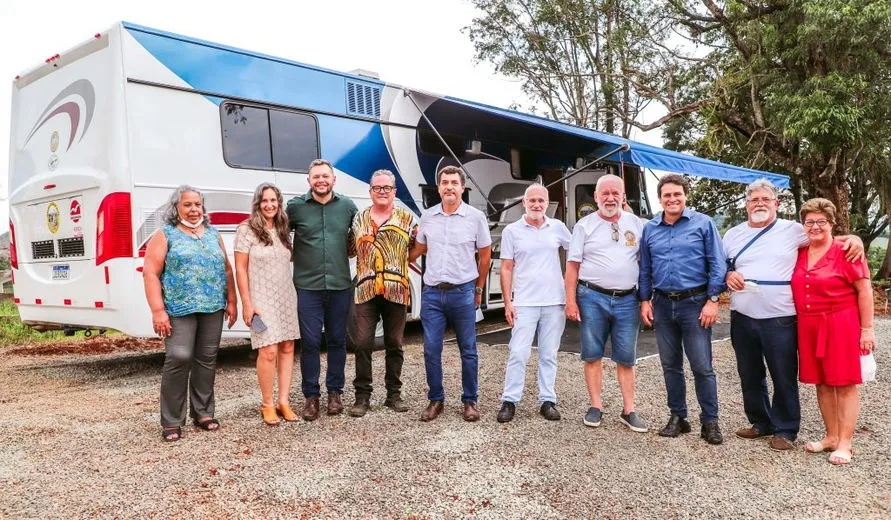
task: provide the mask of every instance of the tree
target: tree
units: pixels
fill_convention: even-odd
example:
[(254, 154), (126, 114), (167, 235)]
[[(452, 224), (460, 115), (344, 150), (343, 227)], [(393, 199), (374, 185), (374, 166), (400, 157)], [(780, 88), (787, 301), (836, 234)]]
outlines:
[(705, 62), (688, 60), (680, 88), (684, 96), (705, 101), (701, 110), (672, 120), (665, 131), (673, 146), (717, 159), (789, 174), (797, 209), (805, 198), (820, 196), (833, 201), (838, 209), (838, 232), (857, 232), (867, 245), (888, 226), (887, 197), (881, 197), (876, 187), (889, 175), (885, 162), (891, 129), (891, 2), (884, 0), (750, 0), (717, 1), (668, 0), (669, 14), (685, 29), (684, 36), (707, 50)]

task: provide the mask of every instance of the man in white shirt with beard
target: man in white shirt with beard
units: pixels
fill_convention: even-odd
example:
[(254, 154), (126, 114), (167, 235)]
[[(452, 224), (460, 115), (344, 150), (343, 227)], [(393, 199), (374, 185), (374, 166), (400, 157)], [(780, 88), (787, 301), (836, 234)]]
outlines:
[[(775, 451), (791, 450), (799, 430), (800, 418), (798, 383), (797, 321), (790, 283), (799, 248), (808, 245), (808, 239), (801, 224), (777, 218), (778, 201), (776, 186), (761, 178), (746, 187), (746, 209), (749, 219), (727, 231), (723, 239), (724, 250), (729, 263), (726, 282), (731, 291), (731, 339), (736, 356), (743, 395), (744, 409), (751, 426), (737, 431), (737, 436), (748, 440), (770, 435), (769, 447)], [(862, 256), (863, 246), (858, 237), (841, 237), (848, 240), (848, 260)], [(766, 378), (765, 363), (772, 379), (774, 394), (771, 403)]]
[(623, 409), (619, 420), (633, 431), (641, 433), (648, 431), (646, 423), (639, 417), (634, 408), (636, 349), (640, 315), (637, 287), (639, 271), (639, 251), (643, 225), (641, 220), (633, 214), (622, 211), (625, 196), (623, 179), (614, 175), (604, 175), (598, 179), (594, 194), (599, 210), (578, 221), (574, 228), (568, 256), (565, 279), (566, 289), (566, 317), (580, 322), (581, 358), (585, 363), (584, 371), (590, 400), (590, 405), (583, 421), (586, 426), (600, 427), (603, 407), (601, 398), (603, 369), (602, 360), (607, 339), (611, 341), (611, 358), (616, 364), (616, 372), (623, 399)]

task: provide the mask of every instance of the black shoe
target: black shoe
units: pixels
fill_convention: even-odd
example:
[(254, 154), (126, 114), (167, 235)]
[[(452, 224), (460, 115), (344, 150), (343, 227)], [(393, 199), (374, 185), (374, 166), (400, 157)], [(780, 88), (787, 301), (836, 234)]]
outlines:
[(353, 417), (362, 417), (371, 409), (370, 402), (370, 397), (368, 396), (361, 395), (356, 397), (355, 404), (348, 409), (348, 414)]
[(690, 432), (691, 428), (689, 423), (686, 419), (676, 415), (672, 415), (669, 420), (666, 426), (660, 431), (658, 435), (664, 437), (677, 437), (681, 434)]
[(544, 401), (541, 406), (539, 412), (545, 419), (552, 421), (556, 421), (561, 419), (561, 416), (559, 412), (556, 408), (555, 403), (548, 401)]
[(502, 423), (508, 422), (512, 420), (515, 414), (515, 403), (504, 401), (502, 406), (498, 413), (496, 418), (497, 422)]
[(706, 440), (707, 443), (714, 445), (722, 444), (723, 440), (723, 437), (717, 420), (708, 422), (702, 424), (701, 431), (701, 437)]

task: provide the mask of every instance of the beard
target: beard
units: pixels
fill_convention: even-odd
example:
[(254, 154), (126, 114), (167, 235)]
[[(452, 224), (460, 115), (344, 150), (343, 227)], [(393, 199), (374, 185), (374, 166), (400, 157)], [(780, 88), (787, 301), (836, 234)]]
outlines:
[(611, 207), (605, 205), (600, 208), (601, 212), (602, 210), (603, 215), (608, 217), (612, 217), (618, 214), (620, 210), (619, 206), (615, 206)]
[(770, 212), (766, 211), (756, 211), (751, 214), (751, 219), (753, 223), (762, 223), (766, 221), (770, 218)]

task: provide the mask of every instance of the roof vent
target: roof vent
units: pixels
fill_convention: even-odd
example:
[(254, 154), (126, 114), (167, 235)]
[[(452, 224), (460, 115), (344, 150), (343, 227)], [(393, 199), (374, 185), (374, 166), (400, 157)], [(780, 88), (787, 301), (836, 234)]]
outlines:
[(347, 114), (380, 119), (380, 102), (382, 87), (369, 83), (348, 80), (346, 83), (347, 97)]
[(350, 74), (355, 76), (359, 76), (376, 80), (380, 80), (380, 76), (378, 72), (371, 71), (364, 69), (358, 68), (348, 72)]

